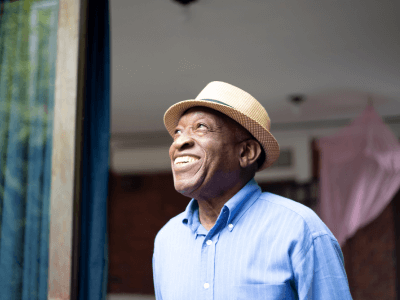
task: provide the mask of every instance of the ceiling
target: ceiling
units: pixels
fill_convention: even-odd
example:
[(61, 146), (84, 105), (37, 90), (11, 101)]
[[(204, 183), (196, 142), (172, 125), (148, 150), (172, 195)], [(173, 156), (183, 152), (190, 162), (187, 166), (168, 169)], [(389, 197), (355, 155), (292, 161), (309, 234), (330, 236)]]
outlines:
[[(199, 0), (186, 8), (170, 0), (110, 0), (112, 50), (111, 130), (113, 134), (163, 131), (163, 114), (169, 106), (179, 101), (194, 98), (211, 81), (224, 81), (240, 87), (251, 94), (265, 106), (272, 120), (272, 133), (275, 124), (304, 122), (331, 119), (352, 118), (360, 114), (366, 106), (369, 96), (373, 101), (374, 106), (382, 116), (400, 116), (400, 2), (396, 0), (285, 0), (277, 1), (255, 0)], [(307, 98), (296, 114), (287, 98), (292, 94), (304, 94)]]

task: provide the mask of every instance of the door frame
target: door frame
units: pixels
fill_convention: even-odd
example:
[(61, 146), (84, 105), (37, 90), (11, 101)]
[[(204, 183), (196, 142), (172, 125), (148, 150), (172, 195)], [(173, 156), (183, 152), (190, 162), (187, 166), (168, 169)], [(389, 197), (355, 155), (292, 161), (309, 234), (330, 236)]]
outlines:
[(57, 47), (54, 116), (53, 141), (52, 148), (52, 166), (50, 208), (49, 264), (48, 271), (48, 299), (65, 299), (78, 300), (79, 245), (80, 227), (81, 179), (81, 160), (83, 148), (83, 121), (85, 92), (84, 88), (85, 84), (87, 29), (87, 16), (88, 0), (59, 0), (59, 9), (57, 35)]

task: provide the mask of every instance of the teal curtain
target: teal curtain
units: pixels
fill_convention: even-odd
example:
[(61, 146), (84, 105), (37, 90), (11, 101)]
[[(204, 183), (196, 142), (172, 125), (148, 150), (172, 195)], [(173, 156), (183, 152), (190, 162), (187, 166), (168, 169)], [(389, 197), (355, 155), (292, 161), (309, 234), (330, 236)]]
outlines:
[(87, 61), (85, 87), (84, 124), (84, 146), (82, 158), (82, 167), (83, 171), (82, 182), (81, 225), (79, 275), (79, 300), (106, 300), (108, 269), (107, 213), (108, 178), (109, 172), (109, 146), (110, 124), (110, 37), (109, 4), (108, 0), (88, 0), (87, 41), (86, 53)]
[(1, 1), (0, 38), (0, 299), (8, 300), (19, 299), (34, 300), (47, 298), (49, 231), (49, 203), (50, 197), (52, 142), (54, 99), (55, 67), (56, 58), (58, 11), (58, 1), (45, 1), (22, 0), (18, 1)]

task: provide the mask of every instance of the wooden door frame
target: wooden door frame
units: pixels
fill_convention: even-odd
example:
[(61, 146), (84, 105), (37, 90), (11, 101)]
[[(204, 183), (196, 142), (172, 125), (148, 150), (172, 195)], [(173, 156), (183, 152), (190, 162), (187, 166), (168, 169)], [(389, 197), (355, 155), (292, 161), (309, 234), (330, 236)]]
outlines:
[(85, 91), (85, 84), (87, 29), (87, 14), (88, 0), (59, 0), (59, 10), (57, 34), (57, 50), (53, 136), (52, 155), (52, 165), (50, 209), (49, 265), (48, 272), (48, 299), (77, 300), (78, 296), (79, 249), (80, 227), (81, 179), (81, 171), (83, 143), (83, 122)]

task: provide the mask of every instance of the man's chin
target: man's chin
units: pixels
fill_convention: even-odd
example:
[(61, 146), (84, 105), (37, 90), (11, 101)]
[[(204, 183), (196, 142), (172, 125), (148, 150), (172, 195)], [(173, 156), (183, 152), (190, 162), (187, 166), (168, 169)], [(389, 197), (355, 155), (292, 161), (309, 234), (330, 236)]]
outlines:
[(180, 184), (176, 184), (175, 187), (176, 191), (185, 196), (192, 198), (192, 194), (195, 189), (193, 187), (189, 186), (184, 186)]
[(178, 180), (174, 179), (174, 184), (176, 191), (187, 197), (194, 198), (195, 192), (198, 189), (201, 184), (202, 183), (194, 180)]

